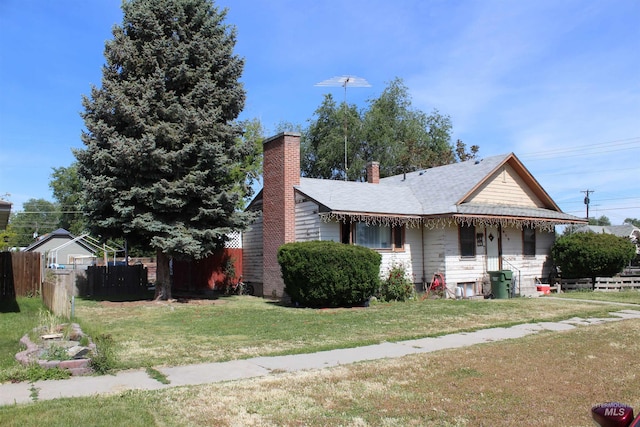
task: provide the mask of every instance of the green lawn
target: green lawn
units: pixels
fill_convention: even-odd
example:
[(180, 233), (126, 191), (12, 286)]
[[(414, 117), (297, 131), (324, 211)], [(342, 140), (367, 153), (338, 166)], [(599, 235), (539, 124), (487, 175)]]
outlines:
[(24, 350), (19, 341), (22, 337), (38, 325), (38, 315), (41, 310), (46, 310), (40, 298), (18, 298), (18, 303), (19, 311), (0, 312), (0, 370), (6, 369), (15, 365), (15, 354), (20, 351)]
[(103, 303), (94, 301), (78, 300), (76, 306), (77, 319), (85, 331), (92, 335), (108, 332), (116, 342), (119, 367), (130, 368), (230, 360), (258, 356), (299, 353), (409, 339), (488, 327), (541, 320), (553, 320), (581, 316), (606, 316), (610, 308), (602, 305), (546, 299), (476, 300), (430, 300), (401, 303), (379, 303), (367, 308), (335, 309), (322, 310), (293, 308), (255, 297), (242, 296), (210, 301), (192, 301), (188, 303)]
[[(640, 292), (610, 293), (581, 293), (561, 294), (562, 300), (543, 298), (519, 298), (504, 300), (429, 300), (400, 303), (377, 303), (367, 308), (325, 309), (306, 309), (289, 307), (264, 299), (246, 296), (237, 296), (215, 300), (191, 300), (187, 303), (142, 301), (118, 303), (76, 299), (76, 320), (89, 335), (110, 334), (116, 346), (117, 368), (134, 368), (231, 360), (259, 356), (300, 353), (410, 339), (489, 327), (544, 320), (555, 320), (573, 317), (607, 316), (609, 311), (620, 307), (570, 300), (580, 298), (640, 303)], [(37, 298), (19, 298), (20, 313), (2, 313), (0, 328), (0, 373), (16, 365), (14, 354), (20, 350), (19, 338), (36, 326), (41, 303)]]
[(584, 299), (608, 302), (628, 303), (635, 304), (640, 304), (640, 290), (625, 290), (623, 291), (613, 291), (609, 292), (597, 291), (585, 291), (567, 292), (557, 295), (555, 294), (551, 295), (569, 299)]

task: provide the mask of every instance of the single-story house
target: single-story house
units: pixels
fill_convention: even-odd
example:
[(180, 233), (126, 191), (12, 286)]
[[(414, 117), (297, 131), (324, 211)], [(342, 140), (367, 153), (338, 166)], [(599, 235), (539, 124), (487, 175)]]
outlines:
[(9, 219), (11, 211), (12, 203), (2, 200), (0, 200), (0, 230), (4, 230), (8, 224)]
[(243, 235), (243, 281), (252, 283), (265, 296), (279, 298), (284, 296), (284, 285), (277, 259), (277, 250), (283, 243), (316, 240), (329, 240), (369, 247), (382, 254), (381, 276), (385, 275), (391, 266), (401, 262), (418, 288), (429, 283), (435, 273), (442, 273), (451, 296), (459, 286), (469, 296), (482, 291), (482, 283), (488, 283), (488, 271), (512, 270), (521, 294), (535, 294), (537, 278), (547, 277), (551, 267), (549, 260), (550, 249), (555, 239), (555, 226), (565, 224), (585, 224), (586, 220), (564, 213), (513, 153), (456, 163), (380, 179), (378, 162), (370, 162), (367, 166), (367, 183), (305, 178), (300, 176), (300, 134), (282, 133), (264, 141), (263, 188), (246, 208), (258, 213), (257, 219)]
[(586, 225), (576, 228), (573, 232), (588, 232), (606, 234), (612, 234), (621, 237), (630, 239), (630, 241), (636, 245), (636, 253), (640, 256), (640, 228), (637, 227), (631, 224), (624, 224), (622, 225), (610, 225), (606, 226), (598, 225)]
[(36, 241), (24, 249), (25, 252), (41, 252), (45, 258), (46, 265), (51, 268), (59, 268), (74, 269), (79, 268), (84, 269), (95, 261), (96, 257), (94, 246), (82, 236), (78, 237), (74, 236), (67, 230), (61, 228), (39, 237)]

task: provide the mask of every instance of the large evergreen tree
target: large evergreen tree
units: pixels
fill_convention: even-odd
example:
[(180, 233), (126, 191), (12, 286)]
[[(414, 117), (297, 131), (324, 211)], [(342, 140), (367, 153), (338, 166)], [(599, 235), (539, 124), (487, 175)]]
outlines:
[(244, 228), (250, 215), (237, 209), (251, 188), (238, 184), (245, 181), (242, 168), (246, 157), (254, 154), (253, 146), (241, 138), (241, 127), (236, 120), (244, 105), (245, 93), (239, 80), (245, 62), (233, 52), (235, 45), (235, 29), (224, 23), (227, 11), (219, 10), (210, 0), (125, 0), (122, 5), (123, 25), (113, 27), (113, 40), (107, 41), (104, 52), (106, 63), (103, 68), (102, 87), (92, 87), (90, 96), (83, 99), (84, 110), (82, 114), (87, 131), (81, 136), (86, 148), (75, 152), (83, 185), (87, 213), (92, 231), (108, 238), (124, 237), (136, 245), (147, 244), (156, 249), (158, 256), (157, 297), (170, 298), (169, 257), (203, 258), (224, 244), (228, 232)]

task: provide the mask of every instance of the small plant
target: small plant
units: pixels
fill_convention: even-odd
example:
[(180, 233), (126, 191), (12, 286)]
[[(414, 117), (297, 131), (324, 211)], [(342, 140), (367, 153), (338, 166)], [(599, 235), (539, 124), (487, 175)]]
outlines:
[(96, 346), (94, 353), (91, 359), (91, 367), (97, 374), (106, 374), (110, 372), (115, 368), (116, 364), (115, 344), (111, 334), (99, 334), (93, 339)]
[(165, 374), (152, 367), (146, 367), (146, 372), (149, 376), (151, 378), (163, 384), (169, 384), (170, 382)]
[(82, 335), (79, 340), (79, 345), (83, 347), (85, 347), (89, 346), (90, 342), (89, 337), (86, 335)]
[(39, 398), (39, 389), (35, 387), (36, 386), (32, 383), (30, 386), (30, 396), (33, 401), (37, 401)]
[(69, 360), (71, 359), (66, 348), (55, 344), (53, 344), (46, 348), (40, 356), (41, 359), (46, 360), (58, 360), (60, 361), (65, 360)]
[(391, 266), (388, 277), (382, 281), (380, 293), (381, 298), (386, 301), (404, 301), (415, 297), (415, 289), (413, 283), (409, 278), (404, 265), (400, 263), (396, 263)]
[(60, 318), (48, 310), (40, 309), (38, 315), (38, 323), (40, 327), (43, 334), (52, 334), (60, 332), (60, 325), (62, 322), (61, 318)]

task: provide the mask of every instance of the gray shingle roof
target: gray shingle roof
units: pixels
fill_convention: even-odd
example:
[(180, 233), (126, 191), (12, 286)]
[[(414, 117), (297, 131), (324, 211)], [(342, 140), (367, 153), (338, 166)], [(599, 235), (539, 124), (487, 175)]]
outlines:
[(481, 160), (472, 160), (389, 177), (381, 179), (379, 184), (318, 179), (302, 178), (296, 189), (301, 193), (332, 211), (365, 213), (383, 215), (402, 215), (431, 216), (461, 214), (472, 215), (509, 216), (560, 221), (574, 221), (580, 219), (553, 209), (528, 208), (520, 206), (509, 206), (508, 201), (503, 205), (488, 205), (460, 203), (464, 197), (514, 155), (506, 154), (486, 158)]

